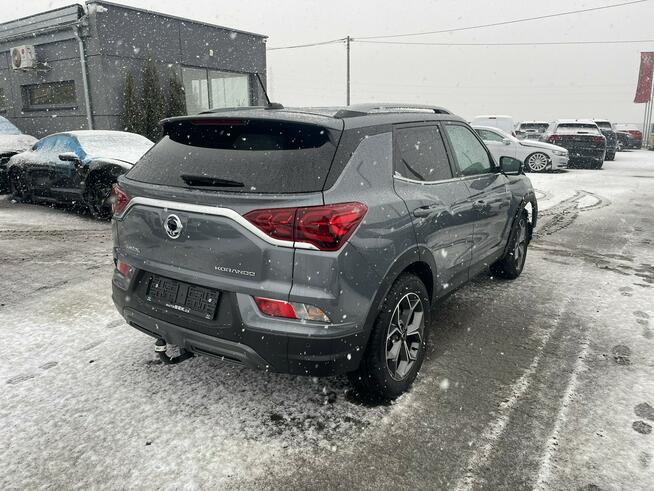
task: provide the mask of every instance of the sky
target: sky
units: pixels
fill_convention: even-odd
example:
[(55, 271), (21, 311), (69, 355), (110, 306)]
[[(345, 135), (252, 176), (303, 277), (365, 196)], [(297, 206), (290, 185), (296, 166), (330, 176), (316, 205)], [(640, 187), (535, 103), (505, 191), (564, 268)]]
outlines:
[[(371, 44), (355, 41), (359, 37), (430, 31), (497, 22), (620, 3), (626, 0), (493, 0), (361, 0), (357, 1), (277, 0), (240, 0), (236, 2), (220, 0), (113, 0), (119, 3), (267, 35), (269, 47), (317, 42), (352, 36), (355, 40), (351, 46), (351, 102), (406, 102), (443, 106), (468, 119), (480, 114), (509, 114), (516, 120), (571, 118), (607, 118), (615, 122), (643, 122), (644, 104), (633, 104), (641, 51), (654, 51), (654, 42), (624, 44), (497, 46), (491, 43), (617, 40), (654, 40), (654, 0), (616, 8), (496, 27), (386, 40), (409, 42), (482, 43), (478, 46), (408, 45)], [(307, 105), (344, 105), (346, 95), (346, 51), (344, 42), (330, 45), (268, 52), (268, 81), (271, 98), (288, 106)], [(4, 0), (0, 15), (0, 23), (76, 2), (69, 0), (25, 0), (16, 3)]]

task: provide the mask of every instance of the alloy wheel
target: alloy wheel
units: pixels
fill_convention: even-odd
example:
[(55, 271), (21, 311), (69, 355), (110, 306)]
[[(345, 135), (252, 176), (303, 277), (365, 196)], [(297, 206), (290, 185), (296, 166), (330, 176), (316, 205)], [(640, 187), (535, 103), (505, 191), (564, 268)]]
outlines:
[(424, 318), (424, 308), (419, 296), (415, 293), (408, 293), (402, 297), (395, 307), (388, 327), (386, 341), (386, 364), (392, 378), (399, 381), (405, 378), (410, 372), (418, 358), (423, 340), (425, 323)]
[(541, 172), (545, 170), (549, 162), (549, 158), (543, 153), (534, 153), (528, 158), (527, 165), (531, 171), (536, 172)]

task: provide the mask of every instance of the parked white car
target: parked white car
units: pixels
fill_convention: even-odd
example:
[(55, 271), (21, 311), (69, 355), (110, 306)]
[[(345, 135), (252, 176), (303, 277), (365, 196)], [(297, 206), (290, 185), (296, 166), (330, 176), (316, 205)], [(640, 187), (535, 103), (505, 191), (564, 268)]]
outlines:
[(511, 135), (497, 128), (486, 126), (473, 125), (473, 127), (493, 154), (493, 158), (497, 161), (504, 156), (509, 156), (523, 161), (527, 170), (531, 172), (543, 172), (549, 170), (557, 170), (567, 167), (569, 158), (567, 150), (559, 146), (534, 140), (519, 140)]
[(511, 135), (515, 136), (515, 124), (513, 118), (507, 115), (485, 115), (481, 116), (477, 116), (469, 123), (473, 126), (477, 125), (482, 126), (497, 128)]

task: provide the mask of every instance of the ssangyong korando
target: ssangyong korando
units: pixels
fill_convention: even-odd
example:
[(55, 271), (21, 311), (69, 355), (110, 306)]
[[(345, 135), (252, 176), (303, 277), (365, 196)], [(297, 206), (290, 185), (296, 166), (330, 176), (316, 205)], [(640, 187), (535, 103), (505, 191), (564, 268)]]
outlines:
[(411, 386), (423, 361), (432, 305), (489, 266), (496, 276), (515, 279), (522, 271), (538, 208), (530, 180), (522, 174), (521, 162), (506, 156), (497, 164), (479, 137), (462, 119), (441, 108), (373, 104), (340, 108), (294, 109), (260, 107), (217, 111), (163, 121), (164, 137), (114, 186), (113, 247), (114, 261), (113, 300), (128, 324), (154, 337), (159, 352), (176, 345), (185, 354), (209, 355), (264, 370), (319, 376), (347, 373), (358, 389), (385, 398), (394, 398)]

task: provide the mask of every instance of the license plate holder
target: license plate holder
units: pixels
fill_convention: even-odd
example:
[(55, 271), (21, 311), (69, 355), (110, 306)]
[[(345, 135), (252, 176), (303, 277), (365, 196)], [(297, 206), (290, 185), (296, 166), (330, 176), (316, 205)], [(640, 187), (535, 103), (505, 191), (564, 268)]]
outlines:
[(146, 301), (186, 314), (208, 320), (213, 320), (216, 312), (220, 292), (216, 290), (187, 283), (158, 275), (150, 275), (145, 296)]

